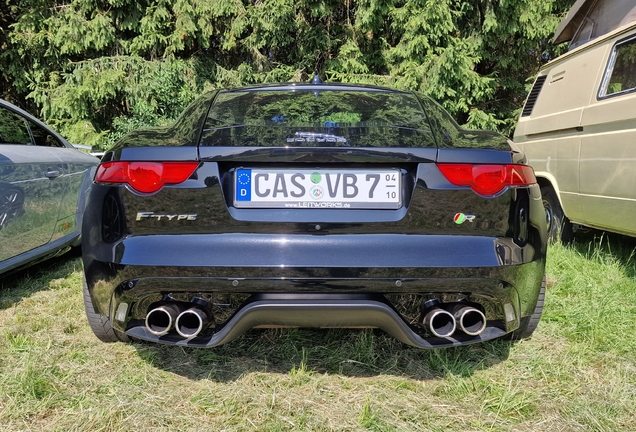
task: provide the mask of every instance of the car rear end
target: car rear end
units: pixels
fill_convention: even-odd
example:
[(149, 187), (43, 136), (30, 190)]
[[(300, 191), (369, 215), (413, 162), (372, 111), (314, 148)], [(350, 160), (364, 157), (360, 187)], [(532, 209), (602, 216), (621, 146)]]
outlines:
[(213, 93), (202, 98), (169, 130), (142, 131), (127, 137), (103, 158), (90, 196), (83, 231), (84, 262), (88, 290), (96, 311), (109, 319), (114, 329), (140, 339), (179, 345), (209, 347), (224, 343), (255, 327), (379, 327), (407, 344), (427, 348), (467, 344), (495, 338), (522, 328), (535, 311), (544, 274), (546, 238), (545, 219), (538, 186), (522, 154), (513, 150), (505, 139), (495, 134), (461, 130), (438, 105), (421, 96), (382, 88), (323, 84), (274, 86)]

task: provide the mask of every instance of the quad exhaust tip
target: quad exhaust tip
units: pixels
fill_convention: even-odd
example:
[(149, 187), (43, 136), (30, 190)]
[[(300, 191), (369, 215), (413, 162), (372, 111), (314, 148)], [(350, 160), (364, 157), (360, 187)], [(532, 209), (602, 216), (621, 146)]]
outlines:
[(195, 306), (180, 313), (176, 319), (175, 326), (177, 333), (184, 338), (191, 338), (195, 337), (203, 330), (208, 327), (210, 320), (210, 313), (206, 310), (197, 306)]
[(424, 304), (425, 310), (425, 314), (422, 323), (425, 328), (432, 334), (437, 337), (444, 338), (449, 337), (454, 334), (457, 328), (469, 336), (478, 336), (485, 330), (487, 323), (484, 313), (475, 307), (460, 303), (452, 303), (441, 308), (441, 303), (436, 298), (428, 301)]
[[(167, 334), (173, 329), (182, 337), (188, 339), (196, 337), (214, 322), (206, 300), (192, 298), (189, 309), (187, 304), (173, 303), (166, 303), (152, 309), (146, 314), (145, 325), (150, 333), (157, 336), (163, 336)], [(484, 313), (475, 307), (461, 303), (453, 303), (442, 306), (439, 300), (433, 298), (424, 304), (425, 314), (421, 324), (435, 337), (446, 338), (452, 336), (458, 328), (468, 336), (478, 336), (485, 330), (487, 323)]]
[(454, 316), (461, 330), (466, 334), (470, 336), (478, 336), (485, 330), (487, 321), (483, 312), (476, 308), (465, 305), (459, 304), (454, 306)]
[(157, 336), (162, 336), (168, 333), (172, 328), (177, 318), (182, 311), (182, 309), (176, 304), (168, 303), (151, 309), (146, 316), (145, 325), (149, 332)]
[(146, 315), (145, 324), (147, 330), (152, 334), (158, 336), (163, 336), (174, 330), (181, 336), (185, 338), (193, 338), (214, 323), (211, 312), (209, 310), (209, 303), (203, 299), (193, 298), (190, 303), (174, 302), (167, 302), (151, 309)]
[(434, 336), (442, 338), (451, 336), (456, 331), (456, 321), (453, 315), (449, 312), (443, 309), (434, 306), (425, 316), (423, 322), (424, 325)]

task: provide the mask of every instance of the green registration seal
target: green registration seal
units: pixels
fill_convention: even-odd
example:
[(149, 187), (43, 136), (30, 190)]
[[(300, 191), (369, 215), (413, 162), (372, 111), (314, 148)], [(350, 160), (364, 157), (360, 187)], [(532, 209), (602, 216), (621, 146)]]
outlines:
[(311, 174), (310, 179), (314, 184), (317, 184), (321, 182), (322, 178), (321, 174), (317, 172), (315, 172)]

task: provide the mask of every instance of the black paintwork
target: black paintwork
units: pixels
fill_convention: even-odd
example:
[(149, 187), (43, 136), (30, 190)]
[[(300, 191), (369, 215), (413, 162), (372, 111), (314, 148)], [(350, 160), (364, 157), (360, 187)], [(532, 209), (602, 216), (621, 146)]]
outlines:
[[(438, 169), (435, 162), (500, 164), (525, 163), (525, 156), (497, 133), (462, 130), (437, 104), (418, 94), (431, 128), (415, 131), (430, 138), (403, 146), (363, 147), (302, 142), (294, 146), (276, 139), (258, 148), (244, 130), (225, 136), (228, 145), (211, 144), (204, 117), (216, 95), (208, 93), (186, 115), (192, 126), (188, 133), (181, 119), (179, 136), (187, 139), (170, 138), (169, 130), (137, 132), (123, 138), (107, 156), (108, 160), (201, 160), (197, 171), (184, 183), (168, 186), (153, 195), (138, 194), (126, 186), (94, 185), (89, 196), (83, 232), (84, 263), (88, 286), (96, 311), (110, 318), (114, 327), (133, 336), (157, 342), (202, 346), (224, 343), (254, 325), (366, 325), (380, 326), (406, 343), (424, 347), (451, 346), (498, 337), (517, 328), (533, 313), (544, 273), (546, 246), (545, 219), (538, 185), (508, 189), (494, 197), (485, 198), (448, 182)], [(402, 174), (402, 208), (392, 210), (296, 209), (238, 209), (232, 204), (234, 171), (241, 167), (318, 169), (333, 168), (398, 168)], [(172, 333), (158, 339), (142, 327), (149, 305), (172, 300), (187, 302), (195, 295), (223, 305), (226, 298), (241, 298), (230, 302), (223, 313), (215, 310), (216, 327), (196, 339), (184, 340)], [(480, 337), (431, 338), (416, 322), (426, 300), (435, 298), (444, 304), (465, 300), (485, 311), (488, 328)], [(344, 88), (351, 92), (355, 85), (282, 85), (251, 88), (252, 92), (288, 89), (316, 91)], [(137, 217), (141, 213), (197, 215), (195, 220)], [(475, 220), (459, 225), (454, 222), (455, 213), (475, 214)], [(352, 309), (351, 323), (337, 321), (344, 311)], [(125, 319), (119, 322), (114, 314), (125, 303)], [(365, 91), (392, 92), (385, 88), (365, 87)], [(307, 318), (315, 314), (325, 315), (323, 320)], [(355, 296), (341, 304), (339, 296)]]
[[(188, 106), (177, 121), (171, 127), (160, 127), (139, 129), (128, 134), (103, 157), (102, 161), (117, 160), (133, 160), (120, 153), (125, 150), (131, 151), (136, 147), (166, 147), (197, 146), (200, 138), (202, 129), (211, 103), (217, 91), (207, 93)], [(156, 160), (165, 160), (171, 156), (179, 158), (178, 152), (174, 152), (169, 155), (158, 153)], [(139, 155), (133, 152), (132, 155)]]

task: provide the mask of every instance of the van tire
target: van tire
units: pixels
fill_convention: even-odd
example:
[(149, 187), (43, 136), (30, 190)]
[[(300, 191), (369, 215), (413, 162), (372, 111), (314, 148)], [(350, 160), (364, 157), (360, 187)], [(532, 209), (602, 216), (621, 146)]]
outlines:
[(553, 188), (550, 186), (542, 186), (541, 191), (543, 204), (546, 216), (548, 240), (550, 242), (555, 242), (560, 241), (564, 244), (570, 244), (573, 239), (573, 228), (571, 222), (564, 213), (557, 195)]
[(97, 338), (103, 342), (130, 342), (129, 336), (122, 332), (113, 328), (109, 317), (102, 315), (95, 311), (85, 278), (83, 279), (83, 297), (86, 314), (89, 325)]

